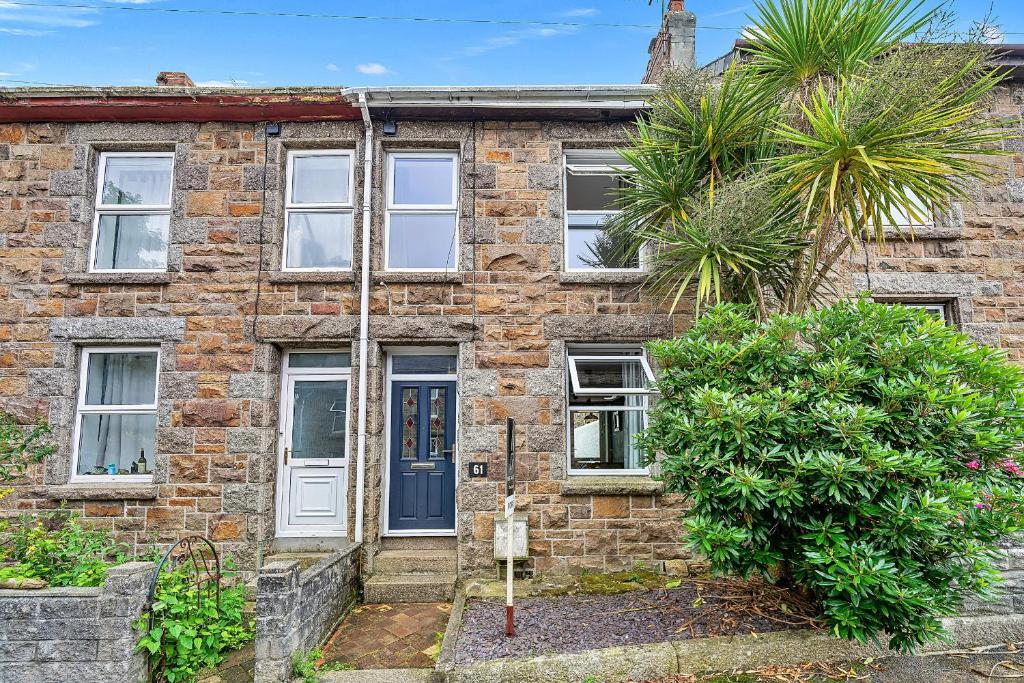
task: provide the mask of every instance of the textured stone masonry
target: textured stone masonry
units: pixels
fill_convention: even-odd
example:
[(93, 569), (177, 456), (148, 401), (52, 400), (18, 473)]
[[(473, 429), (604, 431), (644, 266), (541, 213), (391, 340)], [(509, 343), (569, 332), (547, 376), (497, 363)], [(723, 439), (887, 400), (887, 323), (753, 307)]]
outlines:
[(149, 562), (131, 562), (111, 569), (104, 584), (98, 588), (50, 588), (38, 590), (0, 591), (0, 681), (17, 681), (21, 683), (65, 682), (126, 683), (142, 683), (149, 679), (145, 654), (134, 652), (141, 634), (132, 628), (132, 623), (140, 617), (146, 603), (150, 580), (156, 565)]

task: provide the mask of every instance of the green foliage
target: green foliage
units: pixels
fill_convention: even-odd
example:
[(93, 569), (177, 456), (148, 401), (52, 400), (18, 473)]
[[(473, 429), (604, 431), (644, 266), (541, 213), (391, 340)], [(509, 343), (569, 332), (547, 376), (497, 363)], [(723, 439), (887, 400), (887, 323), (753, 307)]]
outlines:
[[(201, 670), (218, 665), (224, 658), (224, 653), (242, 646), (255, 636), (253, 626), (244, 619), (245, 589), (243, 584), (221, 587), (219, 609), (215, 599), (207, 594), (206, 589), (195, 586), (187, 573), (181, 566), (171, 571), (162, 571), (159, 577), (156, 598), (150, 609), (134, 625), (145, 633), (137, 646), (149, 653), (155, 683), (177, 683), (181, 681), (192, 681)], [(197, 600), (201, 591), (203, 600)]]
[(49, 442), (50, 428), (43, 421), (27, 428), (18, 424), (14, 417), (6, 413), (0, 412), (0, 483), (11, 481), (21, 476), (29, 465), (40, 462), (54, 451), (54, 447)]
[[(670, 75), (622, 157), (628, 162), (618, 202), (621, 212), (605, 224), (619, 250), (632, 254), (650, 244), (655, 251), (650, 285), (657, 291), (677, 301), (695, 283), (697, 303), (728, 301), (757, 303), (763, 319), (769, 308), (798, 313), (829, 299), (835, 265), (868, 234), (881, 243), (885, 224), (896, 224), (904, 213), (917, 223), (939, 217), (971, 196), (971, 188), (993, 172), (984, 156), (1007, 154), (1003, 142), (1010, 137), (1006, 123), (989, 114), (989, 95), (1002, 79), (982, 29), (966, 36), (951, 33), (952, 19), (916, 0), (757, 0), (743, 55), (716, 80), (708, 73), (681, 70)], [(759, 201), (746, 201), (753, 187)]]
[(123, 563), (127, 558), (125, 546), (111, 539), (107, 531), (86, 528), (73, 516), (61, 513), (41, 518), (24, 517), (8, 531), (0, 553), (0, 560), (15, 563), (0, 569), (0, 579), (15, 578), (37, 578), (45, 580), (52, 586), (98, 586), (102, 584), (110, 567)]
[(681, 338), (649, 344), (660, 367), (660, 398), (640, 439), (648, 459), (661, 455), (661, 471), (668, 490), (686, 494), (694, 504), (685, 521), (688, 545), (708, 558), (715, 572), (748, 575), (754, 571), (801, 587), (817, 598), (824, 616), (835, 635), (864, 641), (890, 633), (889, 647), (907, 650), (942, 636), (939, 618), (959, 611), (967, 598), (991, 596), (998, 578), (994, 560), (999, 542), (1024, 527), (1024, 474), (1019, 466), (1024, 438), (1024, 374), (998, 351), (975, 343), (920, 309), (874, 304), (861, 299), (799, 316), (775, 316), (757, 323), (751, 307), (729, 304), (713, 307)]
[(323, 655), (321, 648), (315, 648), (307, 652), (294, 652), (292, 659), (292, 677), (301, 679), (302, 683), (317, 683), (321, 680), (319, 674), (324, 672), (346, 670), (353, 669), (351, 665), (341, 661), (321, 662)]

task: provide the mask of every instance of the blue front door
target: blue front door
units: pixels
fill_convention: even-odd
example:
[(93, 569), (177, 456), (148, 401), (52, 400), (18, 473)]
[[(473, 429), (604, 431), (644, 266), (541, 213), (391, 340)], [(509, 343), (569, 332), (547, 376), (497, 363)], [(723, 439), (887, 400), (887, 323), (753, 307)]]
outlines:
[(456, 395), (455, 382), (435, 381), (394, 381), (392, 385), (390, 462), (389, 527), (390, 531), (425, 530), (455, 530), (455, 475), (454, 452)]

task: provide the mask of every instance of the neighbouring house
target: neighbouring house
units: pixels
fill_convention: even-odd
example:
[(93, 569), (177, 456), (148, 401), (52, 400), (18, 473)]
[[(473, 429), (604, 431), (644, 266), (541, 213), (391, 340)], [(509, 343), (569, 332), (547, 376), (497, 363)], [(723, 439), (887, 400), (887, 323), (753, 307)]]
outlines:
[[(685, 303), (674, 316), (640, 291), (645, 263), (611, 261), (599, 241), (622, 144), (657, 86), (297, 88), (253, 89), (195, 87), (184, 73), (164, 73), (155, 87), (12, 88), (0, 93), (0, 407), (26, 421), (45, 417), (54, 427), (58, 451), (7, 499), (24, 512), (65, 506), (137, 547), (205, 534), (251, 572), (277, 551), (321, 549), (358, 543), (369, 600), (385, 575), (391, 585), (420, 586), (423, 598), (448, 596), (456, 578), (495, 574), (495, 524), (504, 498), (505, 418), (517, 420), (518, 507), (527, 530), (526, 570), (542, 573), (618, 570), (639, 563), (682, 570), (689, 561), (678, 520), (683, 501), (663, 493), (630, 441), (644, 423), (652, 374), (641, 343), (686, 329), (691, 313)], [(952, 217), (916, 226), (917, 238), (859, 252), (848, 265), (848, 291), (870, 288), (882, 299), (925, 305), (974, 336), (1024, 361), (1024, 146), (1015, 138), (1002, 174)], [(668, 65), (693, 63), (693, 16), (674, 0), (651, 50), (647, 81), (656, 82)], [(1024, 99), (1024, 46), (1008, 46), (1002, 58), (1015, 75), (998, 93), (995, 110), (1020, 118)]]

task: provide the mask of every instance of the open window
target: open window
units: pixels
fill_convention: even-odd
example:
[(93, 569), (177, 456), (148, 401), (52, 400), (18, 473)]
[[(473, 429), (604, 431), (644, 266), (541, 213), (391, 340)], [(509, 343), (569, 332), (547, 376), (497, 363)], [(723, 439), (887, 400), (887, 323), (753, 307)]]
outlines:
[(571, 474), (646, 474), (648, 470), (641, 462), (641, 451), (635, 443), (635, 437), (646, 426), (646, 412), (654, 378), (641, 347), (605, 347), (581, 346), (570, 348), (567, 359), (569, 470)]
[(566, 205), (565, 268), (570, 271), (616, 270), (634, 271), (640, 268), (638, 254), (626, 255), (623, 244), (616, 243), (603, 227), (607, 220), (618, 213), (619, 209), (615, 203), (623, 183), (621, 172), (629, 166), (615, 150), (578, 150), (565, 153), (565, 199)]

